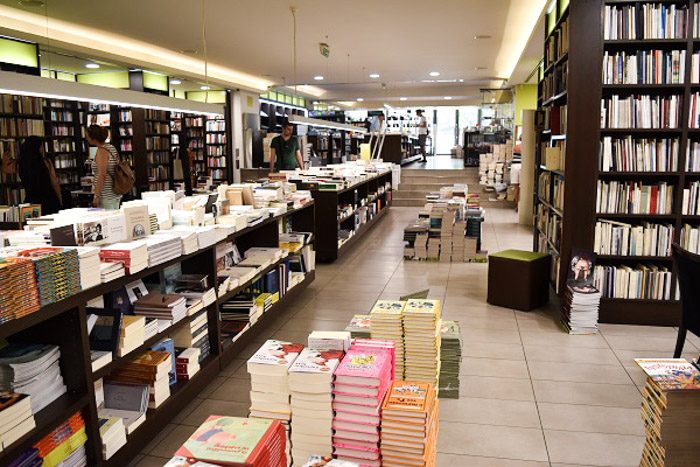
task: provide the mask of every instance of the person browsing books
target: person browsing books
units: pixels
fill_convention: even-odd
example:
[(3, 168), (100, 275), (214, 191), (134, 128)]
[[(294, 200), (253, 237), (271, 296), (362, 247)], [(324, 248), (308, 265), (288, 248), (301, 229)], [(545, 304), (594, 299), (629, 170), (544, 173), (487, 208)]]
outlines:
[(418, 119), (417, 125), (418, 133), (418, 139), (423, 162), (427, 162), (426, 146), (426, 142), (428, 134), (428, 126), (426, 117), (423, 114), (423, 110), (418, 109), (420, 110), (416, 110), (416, 114)]
[(45, 157), (43, 139), (37, 136), (30, 136), (25, 139), (20, 148), (20, 156), (18, 162), (18, 171), (25, 190), (25, 203), (41, 204), (43, 215), (56, 213), (62, 208), (62, 199), (60, 187), (52, 161)]
[(298, 140), (293, 134), (293, 125), (289, 122), (285, 122), (282, 126), (282, 134), (274, 138), (271, 143), (270, 166), (270, 171), (293, 170), (298, 167), (303, 169), (304, 165)]
[(93, 206), (105, 209), (115, 210), (119, 209), (121, 199), (121, 195), (117, 194), (113, 188), (113, 179), (115, 175), (115, 170), (120, 160), (118, 152), (114, 146), (106, 142), (109, 132), (107, 128), (93, 124), (88, 127), (86, 139), (90, 145), (98, 147), (94, 160), (92, 162), (92, 173), (94, 178), (93, 185)]

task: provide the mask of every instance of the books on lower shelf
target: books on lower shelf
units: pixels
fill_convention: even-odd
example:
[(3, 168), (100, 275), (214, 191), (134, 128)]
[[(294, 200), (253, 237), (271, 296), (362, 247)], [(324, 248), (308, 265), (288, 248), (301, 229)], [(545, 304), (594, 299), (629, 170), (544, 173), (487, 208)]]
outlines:
[(599, 170), (603, 172), (672, 172), (678, 171), (678, 166), (680, 142), (678, 138), (669, 139), (637, 138), (630, 136), (615, 138), (607, 136), (602, 139)]
[(680, 123), (682, 97), (677, 95), (664, 96), (638, 95), (624, 97), (613, 95), (608, 98), (603, 98), (601, 105), (601, 129), (649, 129), (678, 128)]
[(144, 316), (148, 318), (162, 319), (170, 321), (173, 325), (187, 316), (186, 298), (184, 296), (177, 294), (148, 293), (137, 300), (134, 304), (134, 314), (138, 316)]
[(601, 291), (603, 297), (608, 298), (639, 299), (668, 300), (672, 299), (672, 271), (663, 266), (651, 265), (638, 265), (633, 267), (624, 265), (616, 266), (596, 265), (594, 275), (594, 286)]
[(87, 465), (87, 459), (85, 445), (87, 438), (84, 419), (78, 411), (67, 420), (61, 423), (17, 458), (9, 465), (16, 466), (33, 466), (37, 465), (70, 467)]
[(291, 398), (291, 435), (292, 457), (296, 466), (313, 454), (328, 456), (332, 455), (333, 418), (332, 395), (334, 371), (338, 366), (343, 354), (343, 350), (321, 350), (308, 347), (303, 349), (289, 369), (288, 379)]
[(163, 351), (148, 350), (138, 355), (127, 358), (122, 365), (110, 373), (110, 381), (127, 384), (148, 386), (149, 394), (148, 409), (154, 409), (160, 406), (170, 395), (169, 374), (172, 369), (172, 357), (170, 353)]
[(389, 389), (381, 410), (381, 447), (382, 465), (386, 466), (419, 465), (436, 465), (437, 441), (439, 418), (439, 404), (434, 387), (431, 383), (404, 381), (393, 383)]
[(651, 223), (644, 223), (640, 225), (634, 225), (622, 222), (602, 219), (596, 222), (594, 238), (594, 252), (603, 255), (636, 256), (670, 256), (675, 230), (672, 224), (667, 225)]
[(697, 454), (700, 447), (700, 441), (696, 435), (700, 426), (700, 372), (697, 367), (683, 359), (634, 359), (647, 375), (646, 384), (642, 392), (642, 417), (646, 434), (645, 442), (642, 454), (641, 465), (650, 466), (677, 465), (692, 465), (697, 463)]
[[(700, 172), (700, 143), (696, 141), (691, 143), (689, 140), (687, 150), (686, 157), (685, 172)], [(700, 77), (697, 81), (700, 82)]]
[(119, 417), (105, 416), (99, 416), (99, 430), (102, 443), (102, 453), (103, 459), (107, 460), (113, 456), (127, 441), (126, 429), (124, 425), (124, 419)]
[(700, 182), (696, 182), (689, 183), (688, 187), (683, 190), (682, 205), (682, 215), (700, 215)]
[(208, 465), (235, 465), (255, 467), (287, 467), (286, 444), (284, 428), (279, 421), (250, 418), (228, 417), (212, 415), (190, 436), (176, 452), (176, 456), (165, 466), (177, 466), (188, 465), (188, 459)]
[(176, 365), (177, 381), (189, 381), (200, 369), (200, 363), (201, 349), (194, 347), (189, 347), (178, 351), (176, 358)]
[(658, 50), (638, 50), (633, 52), (620, 51), (616, 52), (605, 51), (603, 57), (603, 84), (683, 84), (685, 75), (686, 50), (672, 50), (668, 51)]
[(680, 246), (686, 250), (696, 254), (700, 254), (700, 227), (692, 226), (688, 224), (684, 224), (681, 230), (680, 238), (679, 240)]
[(10, 391), (2, 390), (0, 393), (0, 450), (7, 448), (24, 435), (36, 427), (33, 413), (31, 405), (31, 396)]
[(459, 398), (460, 376), (460, 369), (462, 357), (462, 340), (460, 327), (458, 321), (441, 320), (441, 327), (440, 356), (439, 394), (439, 398), (450, 398), (455, 399)]
[(672, 214), (674, 193), (674, 187), (666, 182), (660, 182), (655, 185), (646, 185), (641, 182), (634, 182), (606, 181), (598, 180), (597, 185), (596, 212), (602, 214), (646, 214), (657, 215)]

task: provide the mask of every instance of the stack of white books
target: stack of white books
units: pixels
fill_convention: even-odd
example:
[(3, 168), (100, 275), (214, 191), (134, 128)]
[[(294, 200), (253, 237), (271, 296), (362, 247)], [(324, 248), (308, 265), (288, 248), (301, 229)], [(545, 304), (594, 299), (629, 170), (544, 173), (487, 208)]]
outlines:
[(406, 301), (378, 300), (370, 312), (370, 331), (372, 339), (383, 339), (395, 341), (395, 370), (394, 379), (399, 380), (403, 380), (404, 370), (404, 332), (403, 325), (404, 309), (406, 305)]
[(129, 274), (135, 273), (147, 268), (149, 265), (149, 256), (146, 242), (142, 240), (118, 243), (102, 247), (99, 254), (102, 262), (111, 263), (122, 263)]
[(258, 271), (258, 267), (247, 267), (235, 266), (233, 267), (224, 269), (217, 274), (223, 276), (227, 276), (230, 280), (228, 290), (232, 290), (248, 282), (253, 279)]
[(126, 271), (124, 265), (121, 263), (110, 263), (100, 262), (100, 277), (102, 283), (106, 283), (126, 275)]
[(110, 416), (99, 416), (99, 430), (102, 443), (102, 455), (104, 460), (107, 460), (113, 456), (127, 441), (126, 429), (124, 423), (124, 419), (120, 417)]
[(186, 298), (178, 294), (170, 294), (150, 293), (137, 300), (134, 304), (134, 314), (140, 316), (144, 316), (148, 318), (162, 319), (169, 320), (173, 325), (187, 316)]
[(154, 235), (166, 235), (179, 237), (181, 241), (182, 255), (189, 255), (199, 250), (197, 233), (191, 230), (172, 229), (170, 230), (159, 230), (154, 233)]
[(598, 332), (598, 324), (600, 300), (602, 295), (600, 291), (592, 287), (584, 288), (577, 288), (571, 285), (567, 285), (562, 302), (562, 323), (570, 334), (592, 334)]
[(229, 214), (218, 216), (217, 221), (218, 225), (226, 225), (234, 228), (236, 231), (241, 230), (247, 227), (247, 218), (245, 215), (232, 213), (234, 214)]
[(35, 428), (36, 425), (31, 406), (31, 397), (26, 394), (22, 394), (9, 391), (0, 391), (0, 449), (7, 448), (31, 430)]
[(147, 243), (148, 255), (148, 262), (150, 267), (166, 262), (179, 257), (182, 252), (181, 240), (178, 236), (161, 234), (163, 235), (151, 235), (144, 241)]
[[(110, 381), (103, 384), (102, 389), (102, 402), (98, 407), (98, 414), (101, 419), (105, 419), (115, 417), (122, 421), (121, 425), (125, 436), (129, 435), (145, 421), (149, 400), (149, 389), (147, 385), (137, 383), (133, 384)], [(105, 440), (103, 435), (102, 440), (104, 446)], [(115, 436), (117, 440), (121, 437)]]
[(440, 330), (441, 300), (410, 299), (406, 303), (403, 322), (404, 330), (405, 362), (405, 380), (431, 383), (434, 387), (438, 386), (440, 354)]
[(81, 288), (84, 290), (95, 286), (101, 284), (99, 249), (94, 247), (77, 247), (79, 259), (79, 263), (81, 282)]
[(343, 350), (320, 350), (307, 348), (302, 351), (289, 369), (289, 386), (291, 394), (291, 405), (292, 415), (291, 432), (292, 456), (296, 463), (303, 462), (311, 455), (316, 454), (331, 456), (333, 452), (332, 434), (333, 410), (332, 404), (333, 374), (343, 355)]
[[(160, 332), (161, 325), (158, 321), (166, 321), (167, 320), (162, 320), (151, 318), (147, 318), (145, 323), (144, 332), (144, 340), (146, 341), (148, 340)], [(168, 321), (168, 327), (171, 325)]]
[(119, 340), (117, 348), (117, 355), (122, 357), (139, 347), (145, 342), (145, 317), (141, 316), (124, 315), (122, 318), (122, 323)]

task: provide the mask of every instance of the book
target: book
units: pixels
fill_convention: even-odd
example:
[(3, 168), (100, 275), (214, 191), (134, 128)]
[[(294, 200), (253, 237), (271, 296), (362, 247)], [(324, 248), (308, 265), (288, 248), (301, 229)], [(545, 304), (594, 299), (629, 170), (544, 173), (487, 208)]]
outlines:
[(354, 315), (352, 319), (348, 325), (345, 329), (345, 331), (350, 332), (351, 338), (358, 338), (356, 337), (369, 338), (370, 336), (370, 323), (371, 319), (370, 315)]

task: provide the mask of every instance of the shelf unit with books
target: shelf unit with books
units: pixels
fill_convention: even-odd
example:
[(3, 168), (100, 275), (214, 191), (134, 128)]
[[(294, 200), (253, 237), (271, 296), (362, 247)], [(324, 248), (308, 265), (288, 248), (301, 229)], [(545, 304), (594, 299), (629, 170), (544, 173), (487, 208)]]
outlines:
[[(552, 55), (552, 49), (545, 46), (545, 64), (540, 89), (539, 137), (535, 211), (537, 217), (533, 243), (538, 250), (552, 252), (554, 260), (553, 288), (562, 294), (572, 248), (600, 251), (607, 246), (601, 238), (599, 229), (606, 224), (616, 226), (616, 242), (632, 230), (636, 235), (645, 230), (672, 229), (672, 240), (678, 241), (683, 224), (697, 225), (697, 220), (685, 218), (681, 213), (684, 192), (696, 178), (689, 165), (693, 143), (700, 140), (700, 135), (694, 131), (693, 119), (697, 120), (697, 109), (692, 101), (695, 71), (700, 63), (692, 57), (697, 49), (697, 31), (691, 31), (698, 1), (595, 0), (570, 2), (559, 0), (545, 18), (546, 44), (562, 34), (556, 25), (567, 24), (569, 45), (565, 55)], [(601, 254), (595, 275), (599, 285), (605, 285), (600, 310), (600, 322), (660, 325), (677, 325), (681, 316), (676, 291), (676, 272), (668, 249), (660, 253), (644, 254)], [(551, 146), (551, 138), (545, 130), (566, 135), (561, 172), (549, 171), (552, 175), (566, 180), (561, 213), (561, 235), (559, 251), (552, 251), (547, 236), (549, 230), (541, 226), (552, 211), (551, 198), (539, 199), (540, 174), (544, 171), (546, 146)], [(602, 278), (608, 276), (611, 266), (623, 281), (641, 277), (646, 281), (644, 287), (611, 289)], [(667, 17), (665, 24), (643, 17), (643, 11), (653, 11), (656, 19)], [(642, 241), (637, 236), (636, 245), (660, 244), (656, 236)], [(567, 63), (565, 73), (554, 77), (556, 65)], [(664, 292), (655, 291), (648, 285), (650, 280), (657, 280)], [(564, 89), (556, 87), (557, 79), (566, 84)], [(564, 125), (561, 118), (562, 106), (566, 106)], [(666, 271), (660, 279), (655, 279), (658, 271)]]
[(191, 170), (196, 181), (198, 175), (202, 175), (207, 173), (206, 145), (205, 124), (206, 118), (203, 116), (197, 116), (185, 114), (182, 120), (182, 130), (184, 135), (189, 141), (189, 147), (194, 154), (194, 161)]
[(170, 119), (170, 112), (150, 109), (145, 109), (144, 114), (146, 159), (148, 174), (148, 187), (150, 191), (167, 190), (171, 188), (172, 174)]
[(207, 118), (205, 122), (206, 163), (207, 173), (215, 185), (226, 182), (232, 179), (230, 162), (231, 147), (226, 129), (227, 127), (227, 122), (223, 114), (218, 116)]
[(45, 152), (54, 165), (59, 184), (70, 189), (78, 189), (80, 185), (80, 179), (84, 174), (84, 168), (86, 157), (86, 143), (84, 137), (84, 128), (83, 124), (86, 108), (85, 104), (73, 101), (65, 100), (45, 99), (44, 115), (45, 127), (45, 134), (53, 136), (45, 140)]
[[(114, 355), (110, 363), (93, 372), (90, 356), (90, 343), (87, 331), (87, 315), (86, 304), (91, 300), (120, 289), (138, 279), (163, 285), (166, 271), (179, 263), (182, 274), (206, 274), (210, 279), (210, 284), (216, 284), (217, 259), (216, 244), (138, 272), (80, 291), (74, 295), (46, 306), (31, 314), (0, 324), (0, 338), (12, 342), (43, 343), (58, 345), (61, 351), (60, 367), (68, 392), (35, 414), (36, 427), (0, 452), (0, 465), (8, 464), (78, 410), (84, 417), (88, 439), (86, 447), (89, 466), (121, 466), (129, 464), (175, 415), (184, 409), (218, 374), (232, 360), (239, 357), (244, 346), (284, 312), (289, 301), (300, 294), (315, 278), (314, 270), (307, 272), (305, 279), (287, 292), (280, 300), (267, 310), (259, 321), (235, 340), (223, 339), (220, 333), (219, 305), (224, 297), (216, 300), (206, 308), (208, 320), (208, 338), (212, 353), (200, 363), (200, 370), (190, 379), (170, 386), (170, 397), (157, 408), (148, 410), (145, 422), (129, 435), (128, 440), (109, 460), (103, 460), (95, 395), (94, 382), (110, 374), (129, 358), (137, 355), (183, 326), (187, 326), (192, 318), (186, 317), (121, 357)], [(315, 205), (313, 201), (301, 207), (267, 219), (230, 235), (225, 241), (234, 241), (242, 252), (253, 246), (278, 246), (282, 224), (292, 225), (295, 230), (313, 232)], [(241, 289), (252, 283), (254, 279), (241, 285)]]

